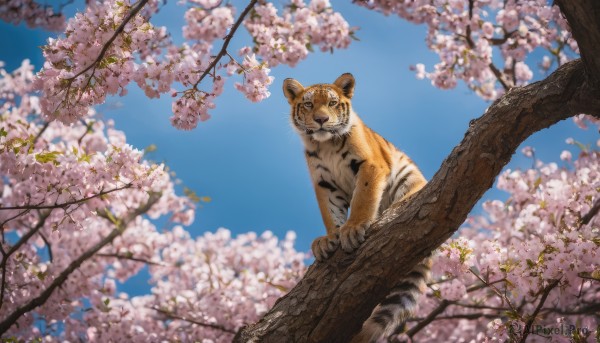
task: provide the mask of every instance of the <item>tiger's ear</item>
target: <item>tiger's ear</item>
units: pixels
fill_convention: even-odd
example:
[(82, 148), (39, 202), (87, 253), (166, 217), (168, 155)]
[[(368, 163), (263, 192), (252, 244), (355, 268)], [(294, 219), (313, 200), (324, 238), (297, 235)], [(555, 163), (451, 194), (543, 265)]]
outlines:
[(353, 97), (354, 88), (355, 84), (355, 80), (352, 74), (348, 73), (344, 73), (346, 74), (343, 74), (335, 80), (334, 84), (340, 88), (342, 89), (343, 93), (346, 97), (351, 98)]
[(291, 105), (292, 103), (296, 98), (304, 89), (304, 87), (297, 81), (296, 80), (291, 78), (288, 78), (284, 80), (283, 85), (283, 90), (284, 94), (288, 100), (288, 101)]

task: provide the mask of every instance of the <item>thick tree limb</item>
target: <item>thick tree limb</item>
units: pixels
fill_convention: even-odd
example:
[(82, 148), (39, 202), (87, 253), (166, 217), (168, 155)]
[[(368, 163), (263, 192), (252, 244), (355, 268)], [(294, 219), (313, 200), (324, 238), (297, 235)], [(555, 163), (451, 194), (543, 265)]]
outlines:
[(600, 87), (600, 57), (598, 50), (600, 43), (600, 1), (587, 0), (585, 1), (555, 0), (555, 3), (560, 7), (561, 11), (565, 16), (571, 28), (573, 35), (579, 46), (581, 57), (584, 63), (584, 67), (586, 71), (586, 75), (590, 76), (588, 81), (594, 83), (595, 87)]
[[(359, 329), (374, 307), (404, 275), (432, 251), (449, 238), (459, 227), (478, 200), (493, 184), (495, 178), (521, 143), (532, 134), (576, 114), (585, 113), (600, 118), (600, 74), (593, 64), (589, 66), (581, 60), (575, 60), (560, 67), (545, 80), (523, 87), (512, 89), (494, 103), (481, 118), (471, 122), (463, 140), (444, 161), (440, 169), (429, 183), (406, 203), (388, 210), (368, 231), (369, 237), (357, 252), (348, 255), (339, 249), (327, 262), (313, 264), (296, 287), (278, 301), (260, 321), (244, 328), (236, 335), (235, 342), (347, 342)], [(567, 15), (570, 21), (573, 14), (578, 21), (596, 20), (596, 24), (581, 23), (572, 27), (576, 38), (585, 34), (595, 36), (585, 41), (600, 42), (600, 12), (579, 19), (577, 13)], [(594, 60), (600, 56), (600, 45), (580, 44), (582, 55)], [(581, 0), (562, 7), (563, 11), (570, 11), (571, 6), (594, 7), (597, 0)], [(596, 27), (594, 32), (575, 32), (580, 27)]]

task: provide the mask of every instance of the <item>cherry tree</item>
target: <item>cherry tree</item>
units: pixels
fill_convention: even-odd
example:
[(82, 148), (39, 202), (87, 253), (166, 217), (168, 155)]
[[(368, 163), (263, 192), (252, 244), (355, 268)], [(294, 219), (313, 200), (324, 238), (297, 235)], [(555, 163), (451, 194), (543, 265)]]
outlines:
[[(435, 249), (435, 277), (417, 315), (398, 339), (419, 341), (439, 337), (455, 340), (531, 340), (539, 337), (533, 326), (568, 328), (551, 338), (585, 342), (598, 334), (599, 252), (600, 167), (598, 150), (582, 146), (579, 156), (561, 153), (562, 165), (537, 161), (529, 148), (523, 152), (535, 160), (530, 170), (506, 170), (498, 177), (498, 187), (511, 194), (508, 202), (487, 201), (484, 216), (465, 218), (524, 139), (539, 130), (574, 115), (578, 126), (596, 126), (600, 117), (600, 20), (595, 2), (484, 0), (403, 1), (355, 0), (356, 4), (427, 27), (426, 45), (441, 58), (435, 66), (413, 65), (416, 77), (429, 79), (434, 87), (450, 89), (462, 81), (484, 100), (496, 100), (482, 117), (472, 122), (462, 143), (454, 149), (431, 182), (408, 202), (392, 209), (371, 227), (369, 240), (354, 254), (336, 253), (329, 261), (311, 266), (305, 273), (304, 255), (293, 250), (294, 233), (280, 241), (270, 233), (232, 236), (225, 229), (193, 239), (182, 227), (193, 223), (194, 201), (176, 194), (173, 182), (164, 166), (144, 160), (143, 153), (127, 144), (125, 135), (95, 114), (94, 108), (112, 95), (125, 96), (132, 81), (150, 98), (173, 96), (171, 125), (188, 131), (207, 119), (228, 80), (252, 102), (269, 97), (270, 69), (280, 64), (296, 66), (316, 47), (327, 52), (348, 47), (356, 31), (327, 0), (292, 0), (282, 6), (266, 1), (250, 0), (243, 9), (218, 0), (187, 0), (183, 44), (172, 42), (167, 28), (154, 25), (151, 19), (162, 6), (171, 5), (155, 0), (87, 2), (86, 10), (67, 20), (60, 10), (29, 0), (12, 0), (0, 6), (0, 19), (64, 32), (43, 47), (45, 63), (36, 75), (27, 60), (14, 72), (1, 71), (0, 171), (3, 189), (0, 210), (2, 224), (0, 310), (0, 334), (25, 340), (144, 341), (186, 341), (201, 338), (211, 341), (348, 341), (381, 298), (421, 259)], [(147, 265), (154, 285), (150, 295), (133, 297), (117, 292), (116, 281), (124, 281)], [(229, 42), (243, 26), (253, 39), (239, 51), (230, 51)], [(151, 219), (168, 216), (173, 228), (160, 232)], [(535, 67), (548, 76), (532, 85)], [(448, 240), (462, 224), (458, 237)]]

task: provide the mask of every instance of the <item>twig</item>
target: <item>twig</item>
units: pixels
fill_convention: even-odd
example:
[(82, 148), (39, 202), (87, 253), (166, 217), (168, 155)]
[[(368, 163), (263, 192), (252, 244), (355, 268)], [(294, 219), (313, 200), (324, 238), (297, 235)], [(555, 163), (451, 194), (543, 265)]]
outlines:
[(78, 100), (79, 100), (89, 85), (95, 73), (97, 67), (104, 57), (104, 56), (116, 38), (124, 31), (125, 27), (128, 23), (145, 5), (149, 0), (140, 0), (127, 15), (120, 24), (112, 35), (107, 42), (105, 42), (99, 54), (95, 60), (89, 65), (77, 73), (73, 76), (64, 80), (68, 82), (65, 98), (57, 107), (60, 107), (63, 102), (68, 98), (71, 86), (75, 79), (91, 69), (93, 69), (92, 72), (87, 79), (84, 87), (80, 96)]
[[(499, 70), (491, 61), (488, 66), (497, 79), (507, 92), (510, 88), (507, 83), (502, 79), (502, 74)], [(466, 35), (464, 36), (469, 47), (472, 49), (476, 46), (472, 39), (471, 34), (472, 32), (470, 24), (466, 26)], [(473, 15), (474, 0), (469, 0), (469, 20), (471, 20)]]
[(559, 283), (560, 279), (555, 280), (543, 290), (542, 296), (536, 308), (532, 314), (528, 319), (526, 323), (519, 343), (525, 343), (530, 331), (533, 324), (538, 314), (542, 308), (548, 296), (554, 287), (555, 288)]
[(23, 209), (27, 210), (38, 209), (36, 210), (45, 209), (50, 209), (63, 208), (72, 205), (81, 203), (97, 197), (103, 196), (111, 193), (117, 191), (123, 190), (131, 187), (133, 183), (129, 183), (123, 186), (115, 188), (108, 191), (102, 191), (99, 193), (90, 196), (75, 200), (59, 204), (49, 205), (44, 205), (40, 204), (36, 205), (24, 205), (20, 206), (0, 207), (0, 210), (18, 210)]
[(509, 38), (511, 38), (513, 34), (517, 32), (518, 31), (514, 30), (513, 31), (506, 33), (508, 32), (505, 32), (503, 37), (501, 38), (491, 38), (487, 39), (490, 44), (495, 45), (501, 45), (507, 42)]
[(92, 130), (92, 126), (93, 126), (95, 122), (93, 121), (89, 121), (91, 122), (87, 123), (83, 120), (81, 120), (81, 123), (85, 126), (85, 130), (83, 134), (79, 137), (77, 141), (79, 145), (81, 145), (83, 138)]
[[(413, 336), (433, 321), (441, 319), (447, 319), (442, 317), (437, 316), (442, 313), (449, 305), (458, 304), (454, 301), (450, 301), (445, 299), (440, 302), (437, 308), (436, 308), (431, 312), (423, 319), (413, 327), (406, 332), (407, 335), (412, 338)], [(471, 286), (465, 291), (468, 293), (487, 287), (490, 285), (504, 281), (506, 280), (503, 278), (498, 280), (491, 282), (487, 284), (483, 283), (478, 285)]]
[(456, 302), (455, 305), (466, 308), (481, 309), (487, 309), (497, 311), (512, 311), (513, 309), (509, 307), (498, 307), (483, 305), (479, 305), (466, 303), (462, 303)]
[(47, 247), (48, 248), (49, 260), (52, 264), (53, 261), (53, 255), (51, 246), (49, 242), (45, 236), (42, 232), (39, 232), (39, 235), (42, 239)]
[(497, 79), (506, 91), (508, 91), (511, 87), (506, 83), (502, 77), (502, 74), (498, 68), (492, 63), (491, 62), (488, 66)]
[(582, 226), (588, 224), (591, 220), (598, 212), (600, 209), (600, 196), (595, 202), (594, 204), (587, 214), (582, 217), (581, 220)]
[(12, 254), (15, 252), (43, 227), (48, 216), (50, 215), (51, 211), (39, 214), (41, 215), (36, 225), (32, 228), (24, 235), (19, 239), (16, 244), (11, 247), (6, 254), (3, 254), (2, 260), (0, 263), (0, 267), (2, 270), (2, 281), (0, 285), (0, 309), (2, 308), (6, 284), (6, 269), (7, 263)]
[[(484, 313), (476, 312), (478, 313), (458, 314), (447, 316), (439, 316), (437, 317), (432, 321), (445, 320), (464, 319), (473, 320), (481, 318), (498, 318), (498, 314), (488, 313)], [(424, 319), (415, 319), (418, 320), (426, 320)], [(414, 321), (416, 320), (411, 320)]]
[(486, 281), (478, 274), (472, 269), (472, 268), (468, 270), (482, 282), (491, 288), (500, 298), (502, 300), (506, 302), (514, 314), (518, 314), (518, 312), (510, 301), (506, 295), (504, 295), (492, 284)]
[(567, 311), (569, 310), (564, 310), (554, 307), (541, 309), (541, 312), (548, 313), (555, 313), (560, 315), (564, 315), (568, 316), (573, 315), (590, 315), (597, 314), (600, 310), (600, 303), (593, 303), (577, 310)]
[(148, 201), (137, 209), (130, 213), (121, 220), (116, 221), (115, 227), (112, 232), (81, 255), (67, 266), (41, 294), (24, 305), (19, 307), (5, 318), (0, 324), (0, 336), (4, 334), (24, 314), (44, 304), (57, 287), (61, 286), (66, 280), (70, 274), (79, 268), (81, 264), (93, 256), (106, 245), (110, 244), (113, 240), (124, 232), (130, 222), (140, 215), (148, 211), (160, 198), (160, 193), (151, 193)]
[(141, 258), (130, 256), (117, 254), (99, 253), (95, 256), (110, 258), (114, 258), (128, 260), (143, 263), (150, 265), (164, 266), (168, 266), (166, 264), (158, 262), (151, 261)]
[(439, 305), (422, 320), (420, 321), (413, 327), (406, 332), (407, 335), (412, 338), (413, 336), (436, 319), (437, 316), (443, 312), (444, 312), (447, 307), (453, 302), (443, 299)]
[(197, 82), (192, 87), (197, 90), (197, 88), (200, 83), (209, 73), (213, 68), (215, 68), (220, 59), (227, 54), (227, 48), (236, 31), (243, 21), (244, 19), (257, 2), (259, 0), (251, 0), (250, 2), (243, 11), (240, 15), (237, 20), (233, 25), (229, 33), (224, 39), (224, 43), (219, 52), (214, 58), (213, 60), (201, 75)]
[(27, 209), (7, 219), (0, 224), (0, 229), (2, 233), (2, 242), (5, 242), (4, 232), (4, 228), (7, 223), (27, 213), (31, 211), (30, 209)]
[(162, 309), (155, 307), (148, 307), (162, 314), (171, 319), (175, 319), (185, 321), (197, 325), (210, 328), (219, 330), (228, 333), (232, 334), (236, 334), (236, 331), (226, 328), (221, 325), (208, 323), (200, 322), (196, 320), (183, 317)]
[(48, 127), (49, 126), (49, 122), (45, 122), (45, 123), (40, 130), (33, 140), (33, 145), (35, 145), (35, 144)]
[(145, 5), (149, 0), (140, 0), (137, 4), (127, 15), (108, 41), (104, 43), (103, 47), (95, 61), (71, 77), (65, 80), (72, 81), (79, 76), (91, 69), (96, 67), (98, 63), (100, 63), (113, 42), (117, 37), (121, 33), (122, 33), (126, 25)]
[(231, 60), (232, 61), (236, 64), (245, 72), (247, 71), (245, 67), (241, 64), (232, 56), (231, 55), (229, 52), (226, 52), (226, 54)]

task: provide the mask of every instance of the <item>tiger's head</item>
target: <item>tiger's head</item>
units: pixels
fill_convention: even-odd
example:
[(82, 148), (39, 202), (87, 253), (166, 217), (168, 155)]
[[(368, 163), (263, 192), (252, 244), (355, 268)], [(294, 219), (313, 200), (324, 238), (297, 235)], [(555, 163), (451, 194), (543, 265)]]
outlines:
[(352, 125), (352, 118), (351, 99), (353, 95), (355, 80), (351, 73), (345, 73), (336, 79), (333, 84), (317, 84), (304, 88), (297, 80), (289, 78), (284, 80), (283, 91), (291, 107), (291, 121), (294, 128), (300, 135), (322, 142), (350, 132)]

